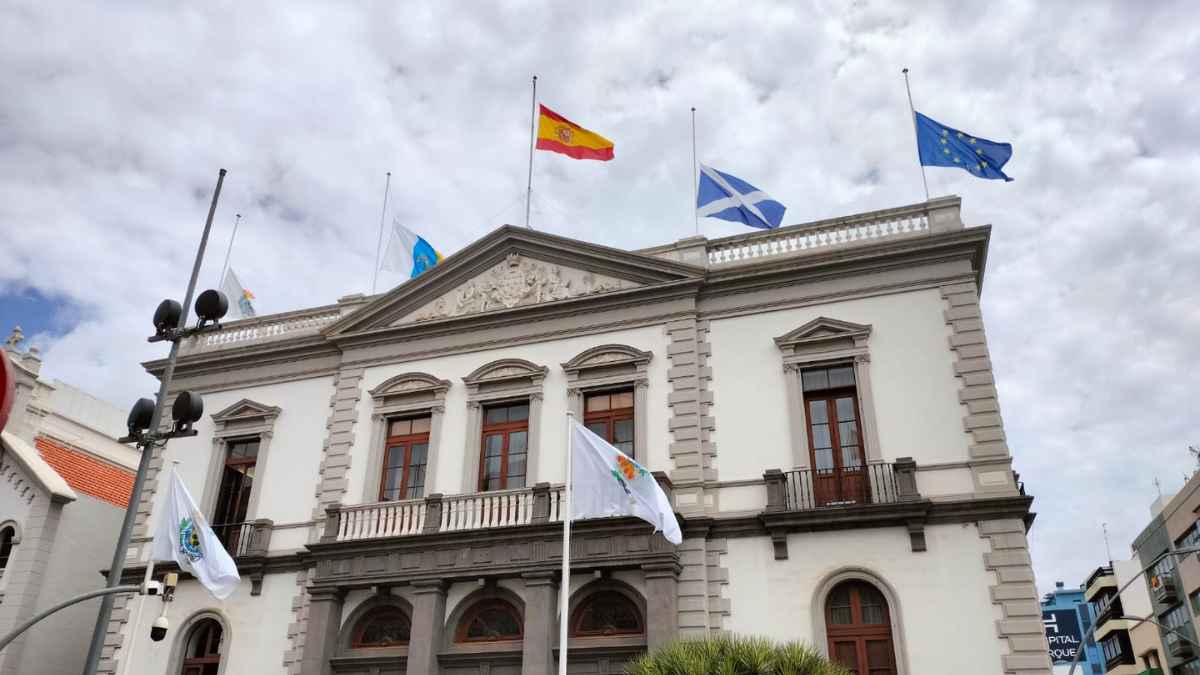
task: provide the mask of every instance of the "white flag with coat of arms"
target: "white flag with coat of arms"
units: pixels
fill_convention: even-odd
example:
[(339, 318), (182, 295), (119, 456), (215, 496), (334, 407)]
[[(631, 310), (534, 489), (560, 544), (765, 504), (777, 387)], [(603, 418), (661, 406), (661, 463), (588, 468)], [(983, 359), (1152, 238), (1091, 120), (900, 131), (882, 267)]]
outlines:
[(190, 573), (217, 599), (224, 600), (235, 591), (240, 581), (236, 565), (215, 534), (176, 472), (172, 470), (168, 493), (157, 523), (152, 548), (152, 561), (175, 561), (182, 571)]

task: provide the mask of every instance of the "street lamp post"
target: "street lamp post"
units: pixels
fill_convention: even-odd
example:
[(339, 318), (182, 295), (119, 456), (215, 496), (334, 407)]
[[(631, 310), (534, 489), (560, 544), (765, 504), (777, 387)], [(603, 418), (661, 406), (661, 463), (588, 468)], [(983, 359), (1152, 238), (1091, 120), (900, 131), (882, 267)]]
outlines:
[[(203, 232), (182, 306), (175, 305), (173, 301), (164, 301), (155, 316), (157, 334), (150, 341), (168, 340), (172, 343), (152, 412), (147, 421), (145, 415), (150, 402), (143, 398), (130, 414), (130, 436), (120, 440), (124, 442), (136, 441), (141, 453), (137, 472), (107, 577), (107, 587), (112, 589), (120, 584), (137, 508), (141, 498), (149, 463), (155, 447), (162, 447), (168, 438), (194, 434), (189, 425), (197, 419), (180, 419), (181, 413), (190, 415), (201, 408), (197, 400), (194, 405), (175, 406), (176, 427), (172, 432), (158, 433), (166, 398), (173, 376), (181, 340), (204, 329), (207, 322), (220, 319), (228, 302), (218, 291), (207, 291), (201, 295), (201, 301), (207, 300), (207, 317), (201, 302), (197, 302), (198, 313), (202, 320), (195, 329), (186, 329), (188, 308), (191, 304), (226, 171), (223, 167), (219, 172)], [(114, 596), (109, 594), (103, 597), (94, 628), (83, 675), (95, 675), (104, 646), (105, 637), (111, 616)], [(173, 327), (168, 324), (173, 314), (178, 314)]]

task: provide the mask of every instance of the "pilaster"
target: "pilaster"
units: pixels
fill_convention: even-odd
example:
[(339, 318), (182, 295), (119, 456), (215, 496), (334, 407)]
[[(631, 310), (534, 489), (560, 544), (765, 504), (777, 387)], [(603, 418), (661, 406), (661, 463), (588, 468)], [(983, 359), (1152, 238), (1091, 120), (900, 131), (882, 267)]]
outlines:
[(344, 591), (328, 589), (309, 590), (307, 641), (301, 661), (300, 672), (304, 675), (330, 675), (329, 659), (335, 652), (341, 621), (344, 597)]
[(437, 654), (443, 643), (443, 630), (445, 619), (446, 593), (446, 584), (440, 580), (419, 581), (413, 584), (414, 595), (412, 624), (407, 661), (407, 675), (437, 675), (438, 670)]
[(524, 634), (523, 638), (522, 675), (552, 675), (557, 669), (552, 649), (555, 643), (556, 621), (557, 574), (549, 572), (523, 574), (525, 588)]

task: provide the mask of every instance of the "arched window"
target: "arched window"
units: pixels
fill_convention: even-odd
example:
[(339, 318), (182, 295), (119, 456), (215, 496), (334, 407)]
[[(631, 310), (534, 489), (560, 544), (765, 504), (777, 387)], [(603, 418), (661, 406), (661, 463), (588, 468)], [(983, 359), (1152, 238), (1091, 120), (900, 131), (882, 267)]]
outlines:
[(0, 530), (0, 571), (6, 569), (11, 553), (15, 536), (15, 529), (11, 526), (7, 526)]
[(408, 645), (410, 639), (411, 623), (407, 614), (400, 608), (393, 606), (382, 606), (370, 610), (358, 623), (354, 631), (351, 644), (351, 648), (382, 648)]
[(459, 624), (456, 636), (457, 642), (482, 642), (515, 641), (521, 640), (523, 636), (523, 622), (520, 614), (514, 606), (505, 600), (492, 599), (482, 601), (470, 609)]
[(570, 628), (572, 637), (583, 637), (625, 635), (639, 635), (644, 633), (644, 624), (640, 613), (634, 602), (622, 593), (612, 590), (603, 590), (590, 595), (578, 606), (573, 614)]
[(889, 608), (883, 595), (877, 588), (866, 582), (856, 580), (843, 582), (834, 587), (826, 602), (826, 619), (830, 657), (855, 675), (893, 675), (897, 673)]
[(219, 672), (221, 657), (220, 649), (222, 638), (222, 629), (220, 623), (210, 618), (205, 618), (196, 623), (188, 634), (185, 649), (181, 675), (215, 675)]

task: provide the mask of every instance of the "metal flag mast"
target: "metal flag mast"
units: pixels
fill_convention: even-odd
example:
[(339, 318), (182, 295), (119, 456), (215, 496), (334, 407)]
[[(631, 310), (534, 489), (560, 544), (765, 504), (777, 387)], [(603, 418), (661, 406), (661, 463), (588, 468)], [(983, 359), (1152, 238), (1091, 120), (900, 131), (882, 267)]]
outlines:
[(526, 197), (525, 224), (527, 228), (532, 229), (530, 223), (530, 217), (532, 190), (532, 164), (534, 155), (537, 115), (537, 104), (536, 91), (537, 77), (535, 74), (532, 78), (531, 112), (529, 154)]
[(917, 151), (918, 165), (920, 166), (926, 202), (930, 199), (924, 164), (920, 162), (920, 156), (919, 135), (917, 125), (915, 109), (913, 105), (908, 75), (909, 69), (906, 67), (902, 69), (904, 77), (908, 99), (910, 106), (910, 112), (914, 128), (914, 139), (917, 144)]
[(695, 227), (695, 234), (699, 236), (698, 215), (698, 209), (697, 205), (698, 199), (698, 168), (696, 144), (696, 109), (693, 105), (691, 109), (692, 135), (693, 173), (693, 196), (691, 206), (694, 215)]
[(384, 226), (387, 204), (390, 188), (390, 171), (386, 173), (385, 185), (385, 189), (380, 219), (379, 232), (377, 247), (377, 255), (375, 263), (371, 292), (374, 295), (376, 291), (379, 267), (380, 269), (383, 238)]
[(562, 574), (559, 593), (559, 648), (558, 671), (559, 675), (567, 675), (568, 651), (568, 618), (570, 590), (570, 545), (571, 523), (573, 516), (571, 493), (573, 478), (573, 444), (575, 417), (573, 411), (567, 411), (567, 444), (566, 475), (562, 516), (563, 525)]
[(235, 215), (235, 223), (227, 249), (227, 251), (217, 287), (219, 289), (223, 288), (224, 281), (229, 265), (232, 250), (242, 215), (239, 213)]

